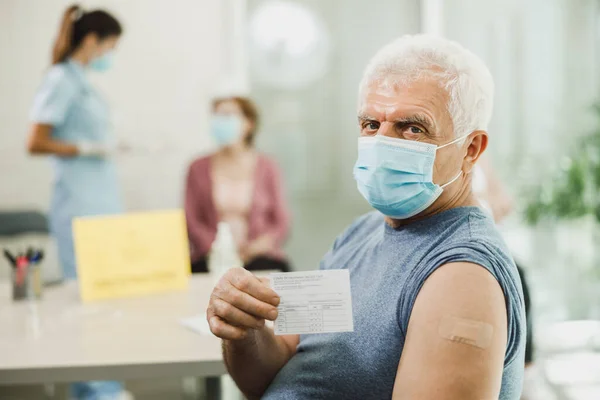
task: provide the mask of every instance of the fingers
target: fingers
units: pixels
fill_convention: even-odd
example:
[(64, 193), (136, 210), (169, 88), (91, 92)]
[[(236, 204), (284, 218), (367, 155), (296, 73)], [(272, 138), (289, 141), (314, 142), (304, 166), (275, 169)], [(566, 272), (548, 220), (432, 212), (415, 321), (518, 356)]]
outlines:
[(270, 278), (266, 277), (258, 277), (262, 284), (267, 285), (265, 286), (270, 287), (271, 285), (271, 283)]
[(280, 299), (276, 292), (272, 290), (269, 286), (264, 284), (260, 279), (248, 271), (242, 268), (238, 268), (237, 271), (233, 271), (228, 278), (230, 284), (242, 292), (246, 293), (251, 296), (260, 301), (276, 306), (279, 304)]
[(207, 311), (207, 318), (212, 333), (223, 339), (232, 340), (242, 339), (248, 335), (250, 329), (259, 329), (265, 326), (265, 319), (273, 320), (277, 318), (277, 306), (280, 300), (278, 295), (269, 287), (268, 280), (258, 278), (243, 268), (234, 268), (225, 274), (214, 289), (212, 293)]
[[(230, 284), (225, 284), (224, 288), (220, 288), (220, 290), (216, 290), (212, 293), (215, 297), (223, 300), (238, 309), (257, 318), (273, 320), (277, 318), (277, 308), (271, 304), (261, 301), (237, 288)], [(230, 322), (235, 322), (237, 325), (237, 321), (227, 320)]]
[(233, 326), (227, 323), (217, 316), (213, 316), (208, 319), (209, 326), (212, 333), (216, 336), (222, 339), (229, 340), (240, 340), (246, 338), (248, 332), (244, 329), (239, 327)]
[(229, 321), (234, 322), (235, 325), (245, 328), (252, 328), (257, 329), (264, 326), (264, 319), (255, 317), (241, 310), (221, 299), (216, 298), (212, 303), (211, 308), (213, 313), (225, 321)]

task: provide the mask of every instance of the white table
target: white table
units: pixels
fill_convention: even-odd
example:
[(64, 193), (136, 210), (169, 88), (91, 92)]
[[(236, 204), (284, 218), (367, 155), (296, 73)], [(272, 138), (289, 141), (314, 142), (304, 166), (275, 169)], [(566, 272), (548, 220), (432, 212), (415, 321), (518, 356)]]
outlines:
[[(42, 301), (13, 303), (9, 285), (0, 283), (0, 385), (49, 383), (94, 380), (122, 380), (189, 376), (216, 377), (226, 373), (222, 359), (220, 340), (210, 335), (200, 335), (180, 325), (178, 320), (204, 312), (212, 286), (212, 280), (206, 276), (192, 276), (188, 291), (167, 293), (135, 298), (114, 300), (86, 304), (80, 303), (77, 285), (73, 282), (46, 289)], [(209, 384), (213, 385), (219, 380), (210, 379)]]

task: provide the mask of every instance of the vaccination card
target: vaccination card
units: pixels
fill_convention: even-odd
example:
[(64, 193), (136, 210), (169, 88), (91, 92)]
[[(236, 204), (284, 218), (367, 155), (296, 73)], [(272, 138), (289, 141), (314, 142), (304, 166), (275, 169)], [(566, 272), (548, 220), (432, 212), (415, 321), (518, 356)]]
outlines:
[(279, 314), (274, 324), (275, 335), (328, 333), (339, 332), (350, 332), (354, 330), (352, 308), (350, 280), (348, 270), (326, 270), (283, 273), (274, 273), (270, 274), (271, 287), (279, 295), (281, 300), (278, 309)]

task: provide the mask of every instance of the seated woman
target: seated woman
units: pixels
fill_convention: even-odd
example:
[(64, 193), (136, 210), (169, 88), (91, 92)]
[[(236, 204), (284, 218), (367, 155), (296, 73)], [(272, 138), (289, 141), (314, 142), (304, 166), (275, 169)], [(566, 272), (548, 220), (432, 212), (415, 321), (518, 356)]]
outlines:
[(185, 207), (188, 232), (191, 248), (192, 272), (207, 272), (207, 257), (216, 235), (218, 222), (227, 222), (236, 242), (239, 256), (248, 270), (258, 270), (262, 269), (288, 271), (289, 266), (281, 248), (288, 233), (290, 220), (284, 196), (279, 170), (275, 163), (266, 156), (257, 152), (253, 146), (259, 119), (257, 109), (251, 100), (239, 96), (214, 100), (210, 133), (220, 148), (214, 153), (196, 160), (189, 167), (186, 186)]

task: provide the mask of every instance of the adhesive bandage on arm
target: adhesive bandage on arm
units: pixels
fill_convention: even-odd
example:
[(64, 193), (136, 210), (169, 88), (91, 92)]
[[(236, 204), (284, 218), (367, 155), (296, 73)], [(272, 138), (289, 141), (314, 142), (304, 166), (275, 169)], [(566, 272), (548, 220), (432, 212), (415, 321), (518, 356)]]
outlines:
[(469, 345), (483, 349), (487, 348), (491, 345), (493, 334), (493, 327), (491, 324), (479, 321), (450, 316), (445, 316), (441, 319), (438, 331), (439, 335), (445, 339), (457, 343)]

